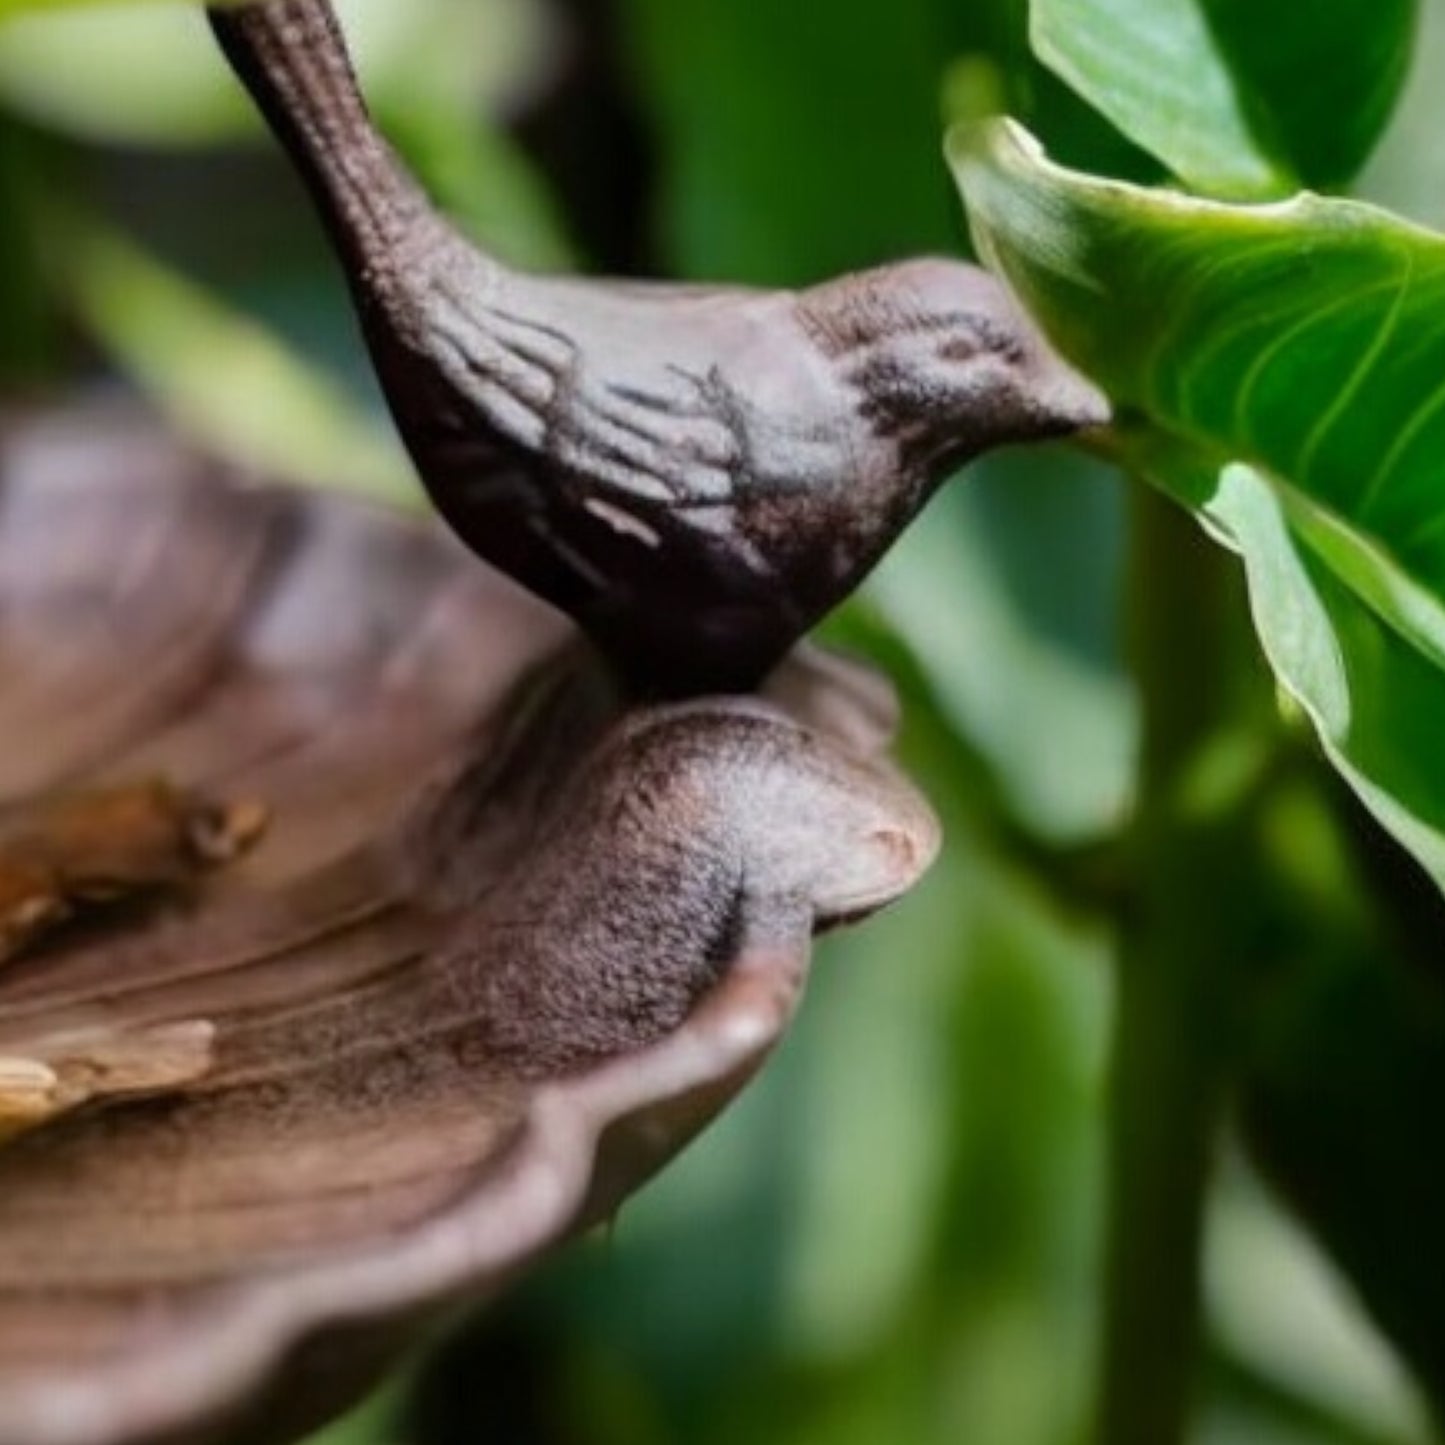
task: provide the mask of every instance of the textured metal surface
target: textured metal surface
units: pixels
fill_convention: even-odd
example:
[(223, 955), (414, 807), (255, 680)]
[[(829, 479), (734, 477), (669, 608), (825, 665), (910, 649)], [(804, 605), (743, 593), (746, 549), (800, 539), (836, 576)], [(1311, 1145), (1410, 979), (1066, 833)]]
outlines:
[(0, 969), (0, 1059), (139, 1049), (203, 1021), (215, 1055), (195, 1079), (77, 1112), (0, 1148), (0, 1443), (21, 1445), (280, 1439), (339, 1404), (433, 1310), (487, 1295), (540, 1250), (635, 1187), (739, 1088), (784, 1027), (801, 985), (812, 929), (868, 912), (908, 887), (936, 845), (931, 813), (882, 758), (891, 724), (888, 690), (850, 665), (815, 657), (788, 664), (768, 697), (623, 709), (563, 623), (432, 530), (346, 500), (246, 486), (125, 412), (8, 426), (0, 447), (0, 813), (13, 821), (51, 792), (160, 771), (178, 784), (261, 800), (273, 813), (268, 835), (240, 863), (205, 879), (193, 901), (97, 926)]

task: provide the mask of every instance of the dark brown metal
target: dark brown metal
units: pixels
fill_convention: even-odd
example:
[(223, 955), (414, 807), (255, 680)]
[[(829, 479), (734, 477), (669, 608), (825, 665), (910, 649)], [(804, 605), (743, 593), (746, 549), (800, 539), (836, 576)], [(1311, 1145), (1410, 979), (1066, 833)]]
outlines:
[(797, 293), (544, 277), (515, 273), (478, 249), (437, 214), (368, 119), (329, 0), (276, 0), (210, 13), (219, 42), (307, 181), (345, 266), (372, 356), (403, 438), (438, 509), (472, 549), (575, 618), (639, 690), (674, 694), (749, 688), (809, 627), (853, 589), (952, 469), (991, 446), (1064, 434), (1107, 419), (1103, 397), (1056, 358), (1001, 286), (981, 269), (940, 258), (911, 261), (843, 278)]
[(50, 810), (35, 800), (161, 772), (182, 795), (256, 800), (272, 821), (251, 852), (143, 912), (109, 913), (0, 967), (0, 1443), (10, 1445), (273, 1445), (336, 1409), (441, 1311), (491, 1295), (542, 1250), (618, 1205), (740, 1089), (784, 1029), (803, 983), (812, 930), (885, 903), (913, 883), (937, 844), (932, 814), (885, 758), (893, 708), (885, 683), (801, 648), (768, 695), (628, 708), (558, 617), (431, 528), (344, 498), (239, 484), (128, 413), (39, 420), (0, 435), (0, 827), (33, 837)]

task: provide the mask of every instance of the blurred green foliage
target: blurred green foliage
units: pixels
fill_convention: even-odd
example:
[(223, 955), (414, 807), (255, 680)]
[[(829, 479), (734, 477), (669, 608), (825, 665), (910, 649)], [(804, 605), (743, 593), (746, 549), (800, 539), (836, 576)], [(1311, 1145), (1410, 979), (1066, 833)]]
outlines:
[[(793, 1445), (1072, 1445), (1084, 1437), (1103, 1347), (1106, 1216), (1121, 1156), (1110, 1133), (1110, 1037), (1147, 884), (1174, 891), (1173, 936), (1204, 972), (1174, 999), (1179, 1040), (1218, 1059), (1227, 1142), (1207, 1198), (1197, 1439), (1213, 1445), (1424, 1445), (1445, 1375), (1437, 1221), (1445, 1204), (1431, 1129), (1445, 1074), (1439, 900), (1323, 766), (1298, 715), (1279, 706), (1257, 657), (1239, 588), (1219, 583), (1218, 613), (1148, 639), (1151, 599), (1181, 594), (1188, 577), (1142, 577), (1130, 485), (1100, 460), (1053, 447), (987, 461), (942, 496), (829, 633), (887, 666), (906, 702), (904, 754), (943, 812), (950, 843), (927, 884), (891, 914), (823, 947), (809, 1005), (777, 1060), (744, 1100), (616, 1222), (409, 1370), (316, 1445), (648, 1445), (673, 1441)], [(483, 240), (518, 262), (790, 284), (910, 252), (968, 247), (939, 146), (945, 122), (1005, 109), (1029, 124), (1065, 164), (1142, 182), (1186, 166), (1157, 137), (1152, 108), (1109, 99), (1110, 70), (1078, 96), (1031, 53), (1027, 0), (835, 0), (826, 10), (769, 0), (353, 0), (340, 6), (378, 117), (435, 194)], [(299, 479), (414, 497), (360, 355), (344, 292), (298, 189), (239, 98), (192, 8), (172, 3), (45, 7), (0, 0), (0, 400), (135, 385), (208, 443)], [(1291, 33), (1360, 65), (1355, 94), (1391, 93), (1409, 24), (1404, 3), (1369, 7), (1394, 72), (1340, 42), (1358, 7), (1280, 5), (1281, 21), (1240, 19), (1240, 6), (1175, 3), (1149, 13), (1255, 26), (1256, 66), (1222, 43), (1197, 66), (1225, 66), (1245, 137), (1282, 134), (1258, 120), (1292, 83)], [(1441, 221), (1443, 90), (1418, 73), (1363, 185), (1410, 215)], [(1303, 149), (1285, 147), (1293, 173), (1335, 182), (1361, 158), (1369, 136), (1329, 154), (1316, 90), (1299, 87)], [(1128, 59), (1139, 4), (1049, 2), (1033, 13), (1066, 46), (1088, 16)], [(1191, 747), (1159, 809), (1160, 738), (1178, 724)], [(1421, 56), (1445, 55), (1445, 0), (1429, 0)], [(1197, 79), (1190, 52), (1147, 77), (1167, 92)], [(1367, 133), (1383, 121), (1385, 101), (1333, 109)], [(1165, 823), (1160, 858), (1140, 857), (1140, 819)], [(1179, 875), (1176, 834), (1209, 873)], [(1312, 1237), (1280, 1209), (1284, 1197), (1312, 1222)], [(1143, 661), (1194, 635), (1201, 649)]]
[(1445, 550), (1440, 545), (1438, 380), (1445, 363), (1439, 321), (1445, 240), (1359, 202), (1304, 197), (1266, 210), (1226, 208), (1159, 190), (1129, 187), (1051, 166), (1021, 129), (1000, 124), (960, 133), (952, 152), (982, 243), (1069, 354), (1148, 424), (1120, 436), (1117, 447), (1137, 468), (1198, 512), (1244, 556), (1261, 636), (1282, 681), (1316, 721), (1323, 741), (1386, 826), (1445, 883), (1445, 810), (1435, 742), (1445, 721)]

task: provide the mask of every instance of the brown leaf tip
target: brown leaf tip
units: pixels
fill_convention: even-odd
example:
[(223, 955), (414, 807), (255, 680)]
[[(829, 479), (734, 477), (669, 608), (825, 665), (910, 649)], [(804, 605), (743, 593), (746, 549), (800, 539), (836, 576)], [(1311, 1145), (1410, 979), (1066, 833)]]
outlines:
[(34, 946), (61, 924), (95, 908), (187, 889), (198, 881), (203, 871), (234, 861), (259, 843), (268, 823), (268, 811), (258, 802), (216, 802), (180, 791), (163, 779), (147, 779), (59, 797), (33, 808), (0, 845), (0, 963)]

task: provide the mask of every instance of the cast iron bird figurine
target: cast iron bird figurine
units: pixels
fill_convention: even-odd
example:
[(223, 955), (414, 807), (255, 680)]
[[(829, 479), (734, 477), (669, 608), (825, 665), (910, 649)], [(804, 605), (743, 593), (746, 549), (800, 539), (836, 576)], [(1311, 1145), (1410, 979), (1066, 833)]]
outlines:
[(978, 268), (937, 258), (909, 261), (791, 292), (546, 277), (514, 272), (480, 250), (440, 216), (370, 122), (329, 0), (265, 0), (209, 13), (218, 42), (304, 177), (344, 264), (371, 355), (400, 432), (436, 507), (473, 550), (573, 617), (639, 692), (680, 694), (751, 688), (807, 629), (853, 589), (952, 469), (989, 447), (1067, 433), (1108, 419), (1103, 397), (1053, 355), (1000, 285)]

